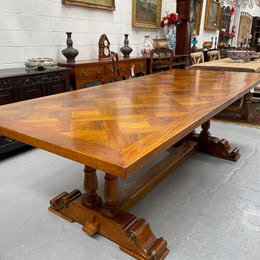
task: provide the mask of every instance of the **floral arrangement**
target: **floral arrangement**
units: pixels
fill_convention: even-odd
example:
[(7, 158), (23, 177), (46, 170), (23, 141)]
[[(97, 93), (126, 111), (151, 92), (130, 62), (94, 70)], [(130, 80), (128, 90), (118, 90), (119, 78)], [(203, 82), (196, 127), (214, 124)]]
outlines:
[(224, 31), (223, 34), (225, 40), (228, 41), (233, 38), (235, 37), (235, 33), (232, 31), (233, 32), (228, 32)]
[(178, 13), (169, 13), (171, 14), (166, 13), (166, 14), (162, 19), (160, 23), (160, 26), (163, 28), (165, 25), (169, 27), (169, 26), (174, 25), (178, 25), (181, 21), (180, 16), (179, 18)]

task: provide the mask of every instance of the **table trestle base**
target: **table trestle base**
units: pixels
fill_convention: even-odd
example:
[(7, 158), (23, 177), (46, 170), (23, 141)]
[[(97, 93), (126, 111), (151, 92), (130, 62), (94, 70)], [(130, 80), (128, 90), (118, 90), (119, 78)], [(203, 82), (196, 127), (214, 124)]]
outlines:
[(84, 186), (86, 193), (82, 195), (79, 190), (75, 190), (70, 193), (64, 192), (54, 198), (50, 202), (49, 210), (71, 222), (75, 221), (83, 225), (82, 230), (93, 237), (97, 232), (118, 244), (121, 250), (139, 260), (161, 260), (165, 258), (169, 251), (167, 248), (167, 243), (165, 239), (156, 237), (153, 233), (148, 223), (143, 219), (138, 219), (127, 211), (137, 202), (149, 192), (183, 162), (198, 150), (210, 153), (214, 156), (221, 157), (230, 160), (236, 161), (240, 156), (238, 148), (231, 149), (227, 140), (210, 136), (209, 130), (210, 124), (209, 120), (202, 125), (202, 130), (200, 134), (193, 132), (188, 135), (178, 143), (179, 146), (175, 149), (166, 157), (159, 162), (144, 173), (136, 180), (121, 191), (119, 195), (118, 177), (105, 172), (104, 199), (104, 203), (97, 193), (98, 183), (95, 169), (85, 166), (84, 172), (85, 172)]
[(120, 191), (120, 197), (119, 202), (120, 208), (127, 211), (131, 209), (137, 202), (149, 192), (159, 183), (166, 177), (171, 173), (180, 165), (193, 154), (197, 151), (198, 147), (198, 142), (190, 140), (186, 140), (181, 146), (177, 148), (165, 158), (160, 161), (155, 165), (144, 173), (136, 180), (131, 183), (127, 187)]
[[(154, 234), (153, 234), (149, 225), (144, 219), (138, 219), (133, 215), (118, 208), (119, 214), (114, 218), (110, 218), (102, 214), (102, 207), (99, 207), (92, 209), (82, 205), (82, 200), (86, 196), (84, 194), (69, 203), (69, 207), (64, 207), (58, 211), (49, 206), (49, 210), (71, 222), (75, 221), (83, 225), (82, 230), (92, 236), (98, 233), (104, 236), (118, 244), (121, 250), (140, 260), (163, 260), (169, 251), (166, 246), (167, 242), (162, 238), (157, 239)], [(135, 234), (135, 238), (129, 234)]]
[(207, 152), (214, 156), (222, 158), (229, 160), (236, 161), (238, 160), (240, 156), (239, 150), (236, 146), (233, 150), (230, 146), (227, 140), (225, 139), (220, 139), (216, 137), (211, 136), (208, 130), (210, 126), (210, 121), (208, 121), (201, 125), (202, 129), (202, 130), (200, 134), (192, 133), (191, 138), (199, 143), (199, 150), (203, 152)]

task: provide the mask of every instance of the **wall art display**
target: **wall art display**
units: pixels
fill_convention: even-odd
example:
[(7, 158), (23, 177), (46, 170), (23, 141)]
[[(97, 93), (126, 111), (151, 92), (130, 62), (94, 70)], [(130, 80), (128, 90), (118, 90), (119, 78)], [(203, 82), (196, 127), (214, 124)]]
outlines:
[(205, 17), (204, 29), (211, 30), (219, 30), (221, 21), (222, 8), (220, 6), (219, 2), (215, 2), (214, 0), (207, 0), (207, 3)]
[(102, 9), (111, 10), (115, 10), (115, 0), (62, 0), (62, 3), (66, 5), (74, 5), (86, 7)]
[(149, 0), (151, 1), (143, 0), (133, 0), (132, 17), (132, 25), (133, 27), (152, 28), (159, 28), (160, 26), (161, 12), (161, 8), (162, 0)]
[(253, 18), (249, 13), (245, 12), (241, 12), (240, 18), (239, 29), (237, 42), (237, 46), (241, 46), (248, 45), (248, 41), (250, 33), (250, 30)]
[(192, 15), (193, 20), (192, 25), (193, 29), (192, 30), (192, 35), (195, 36), (195, 35), (198, 36), (200, 31), (201, 17), (202, 13), (203, 1), (199, 0), (200, 1), (195, 1), (195, 9), (194, 7), (195, 11), (195, 12), (193, 16)]

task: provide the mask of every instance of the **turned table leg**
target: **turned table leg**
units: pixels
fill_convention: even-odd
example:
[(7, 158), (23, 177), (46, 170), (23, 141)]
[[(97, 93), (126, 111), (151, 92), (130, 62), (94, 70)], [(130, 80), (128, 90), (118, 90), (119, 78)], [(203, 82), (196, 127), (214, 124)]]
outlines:
[(119, 198), (119, 194), (118, 177), (107, 173), (106, 172), (105, 176), (104, 197), (106, 201), (105, 205), (104, 205), (102, 210), (102, 214), (111, 218), (113, 218), (118, 215), (119, 209), (118, 202)]
[(249, 107), (251, 103), (252, 99), (252, 94), (250, 92), (246, 94), (245, 93), (244, 98), (243, 105), (241, 109), (242, 110), (241, 113), (241, 118), (245, 120), (248, 120), (249, 118)]
[(86, 192), (86, 194), (84, 198), (82, 200), (82, 204), (90, 208), (94, 208), (100, 206), (101, 206), (102, 202), (101, 198), (97, 195), (96, 191), (98, 187), (98, 183), (96, 173), (96, 169), (92, 168), (88, 166), (85, 166), (84, 171), (85, 175), (84, 182), (84, 188)]

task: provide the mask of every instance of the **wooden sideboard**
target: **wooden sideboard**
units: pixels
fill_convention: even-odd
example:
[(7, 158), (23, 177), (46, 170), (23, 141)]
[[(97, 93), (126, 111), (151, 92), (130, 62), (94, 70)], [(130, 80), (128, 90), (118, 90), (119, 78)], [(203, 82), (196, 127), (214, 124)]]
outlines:
[[(56, 67), (42, 70), (35, 69), (30, 71), (26, 71), (25, 68), (21, 68), (5, 69), (0, 70), (0, 105), (26, 100), (63, 92), (70, 90), (69, 77), (69, 68), (60, 68)], [(0, 135), (0, 154), (16, 149), (20, 147), (24, 146), (24, 144), (4, 136)]]
[[(103, 84), (107, 83), (113, 80), (114, 75), (113, 70), (111, 58), (106, 58), (102, 59), (85, 60), (72, 62), (58, 62), (58, 66), (71, 68), (70, 73), (70, 79), (71, 85), (74, 90), (81, 88), (83, 84), (88, 82), (99, 81)], [(119, 58), (119, 63), (120, 75), (125, 79), (129, 79), (132, 65), (135, 65), (135, 73), (141, 73), (146, 76), (147, 70), (147, 63), (145, 57), (133, 57), (129, 58)]]
[[(114, 76), (111, 58), (106, 58), (102, 59), (85, 60), (73, 62), (58, 62), (59, 67), (66, 67), (71, 68), (70, 73), (70, 79), (71, 85), (74, 90), (79, 89), (86, 83), (98, 81), (103, 84), (113, 81)], [(148, 74), (150, 61), (150, 57), (136, 57), (124, 58), (120, 57), (119, 60), (119, 64), (120, 74), (124, 79), (128, 79), (131, 74), (131, 69), (132, 65), (135, 65), (134, 72), (135, 70), (135, 74), (139, 74), (144, 75)], [(173, 58), (173, 68), (184, 68), (188, 63), (189, 54), (184, 54), (182, 55), (175, 55)]]

